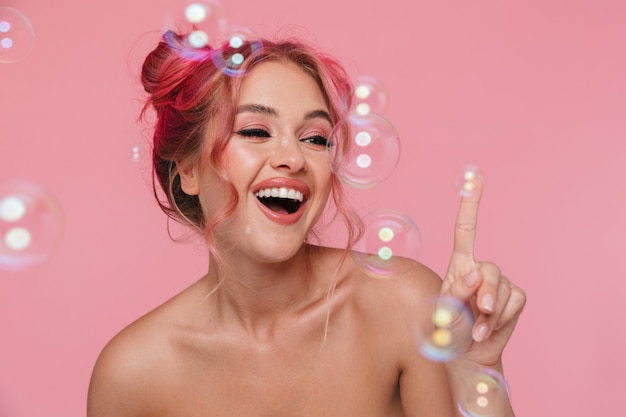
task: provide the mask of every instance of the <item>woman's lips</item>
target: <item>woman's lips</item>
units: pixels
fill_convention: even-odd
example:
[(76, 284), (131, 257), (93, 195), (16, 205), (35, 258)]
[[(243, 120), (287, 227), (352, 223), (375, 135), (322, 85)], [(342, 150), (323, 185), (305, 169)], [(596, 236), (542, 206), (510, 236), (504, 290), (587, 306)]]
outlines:
[[(310, 190), (307, 184), (302, 181), (288, 178), (277, 177), (265, 180), (253, 186), (252, 190), (257, 204), (263, 213), (271, 220), (281, 224), (287, 225), (295, 223), (301, 218), (304, 212), (306, 203), (310, 194)], [(279, 203), (283, 199), (289, 201), (289, 204), (297, 204), (297, 209), (291, 213)], [(271, 205), (266, 205), (261, 201), (265, 198), (271, 198), (273, 201)], [(274, 210), (270, 206), (275, 208)]]

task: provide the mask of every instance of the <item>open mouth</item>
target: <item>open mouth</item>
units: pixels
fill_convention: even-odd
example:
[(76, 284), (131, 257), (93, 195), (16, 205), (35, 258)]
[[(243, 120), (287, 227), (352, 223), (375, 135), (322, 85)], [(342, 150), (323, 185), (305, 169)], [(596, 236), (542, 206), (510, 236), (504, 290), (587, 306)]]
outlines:
[(304, 196), (301, 192), (291, 189), (282, 187), (280, 188), (269, 188), (260, 190), (254, 194), (261, 203), (275, 213), (286, 214), (292, 214), (298, 211), (298, 210), (304, 201)]

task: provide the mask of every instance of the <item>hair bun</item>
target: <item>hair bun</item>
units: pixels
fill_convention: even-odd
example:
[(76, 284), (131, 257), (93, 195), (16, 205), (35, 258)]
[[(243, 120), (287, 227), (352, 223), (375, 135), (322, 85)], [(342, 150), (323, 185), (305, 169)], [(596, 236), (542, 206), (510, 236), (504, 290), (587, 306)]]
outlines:
[(210, 53), (210, 48), (193, 48), (188, 45), (186, 36), (180, 35), (168, 29), (163, 35), (162, 39), (154, 50), (150, 52), (143, 63), (141, 77), (143, 87), (146, 92), (151, 95), (151, 102), (157, 109), (163, 103), (167, 103), (177, 95), (185, 79), (192, 74), (199, 63), (203, 62)]

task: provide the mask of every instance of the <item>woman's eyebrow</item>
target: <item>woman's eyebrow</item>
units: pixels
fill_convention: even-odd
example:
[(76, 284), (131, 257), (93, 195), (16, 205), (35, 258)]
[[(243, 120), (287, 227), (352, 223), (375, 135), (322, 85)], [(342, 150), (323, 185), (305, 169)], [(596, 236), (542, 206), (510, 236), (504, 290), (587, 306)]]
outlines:
[[(277, 110), (271, 107), (259, 104), (246, 104), (238, 107), (237, 110), (237, 114), (246, 113), (255, 113), (276, 117), (280, 116)], [(329, 114), (326, 110), (318, 109), (320, 110), (314, 110), (306, 113), (304, 118), (307, 120), (313, 119), (320, 118), (327, 120), (332, 126), (333, 124), (332, 120)]]
[(324, 119), (328, 121), (332, 127), (333, 123), (330, 116), (328, 112), (320, 109), (321, 110), (316, 110), (309, 112), (305, 114), (305, 119), (323, 118)]
[(277, 117), (279, 113), (274, 109), (270, 107), (258, 104), (247, 104), (238, 107), (237, 112), (238, 114), (247, 112), (256, 113)]

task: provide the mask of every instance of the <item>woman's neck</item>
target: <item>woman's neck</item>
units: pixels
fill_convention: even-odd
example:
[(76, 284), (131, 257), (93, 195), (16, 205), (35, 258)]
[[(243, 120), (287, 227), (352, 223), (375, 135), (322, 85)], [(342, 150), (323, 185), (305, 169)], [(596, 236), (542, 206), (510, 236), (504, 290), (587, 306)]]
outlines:
[(255, 333), (273, 328), (279, 321), (303, 312), (310, 306), (324, 301), (329, 287), (331, 277), (320, 279), (320, 267), (313, 259), (320, 259), (316, 255), (320, 248), (304, 244), (294, 257), (285, 262), (275, 263), (265, 263), (254, 260), (232, 251), (223, 254), (219, 261), (211, 255), (209, 272), (207, 278), (212, 286), (218, 285), (215, 306), (220, 318), (239, 321), (245, 329)]

